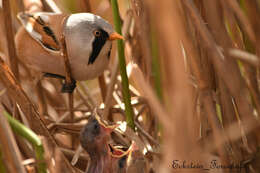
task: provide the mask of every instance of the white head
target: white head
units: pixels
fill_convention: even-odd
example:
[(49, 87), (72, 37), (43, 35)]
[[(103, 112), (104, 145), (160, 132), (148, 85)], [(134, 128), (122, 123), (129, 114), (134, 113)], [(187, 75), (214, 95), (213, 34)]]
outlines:
[(88, 65), (94, 64), (95, 60), (98, 58), (109, 58), (109, 54), (111, 49), (112, 43), (111, 41), (115, 39), (120, 39), (120, 35), (116, 34), (112, 26), (105, 20), (99, 16), (89, 13), (76, 13), (78, 14), (73, 14), (69, 16), (66, 22), (65, 32), (65, 36), (67, 48), (70, 53), (70, 56), (73, 57), (83, 58), (88, 61)]

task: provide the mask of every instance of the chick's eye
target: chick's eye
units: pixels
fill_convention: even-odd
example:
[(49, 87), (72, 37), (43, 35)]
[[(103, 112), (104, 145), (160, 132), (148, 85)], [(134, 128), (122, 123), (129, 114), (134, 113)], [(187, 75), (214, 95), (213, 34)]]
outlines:
[(101, 32), (99, 30), (95, 30), (94, 33), (95, 36), (97, 37), (101, 36)]
[(98, 123), (99, 122), (95, 122), (94, 126), (93, 127), (92, 133), (95, 135), (98, 135), (100, 131), (100, 127)]

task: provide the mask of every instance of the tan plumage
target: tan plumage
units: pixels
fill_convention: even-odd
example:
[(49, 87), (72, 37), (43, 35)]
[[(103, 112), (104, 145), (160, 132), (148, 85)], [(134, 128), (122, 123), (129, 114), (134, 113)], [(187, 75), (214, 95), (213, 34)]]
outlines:
[[(40, 71), (46, 70), (46, 72), (50, 71), (55, 74), (63, 74), (65, 73), (64, 68), (62, 65), (63, 63), (64, 65), (63, 58), (58, 50), (56, 53), (54, 52), (47, 51), (45, 47), (44, 47), (29, 34), (25, 27), (21, 27), (18, 31), (16, 35), (15, 40), (17, 50), (18, 58), (22, 61), (26, 63), (27, 65), (35, 70)], [(66, 15), (60, 14), (56, 14), (58, 15), (53, 15), (50, 19), (48, 24), (52, 29), (57, 38), (59, 39), (61, 38), (62, 30), (62, 26), (61, 22), (65, 16)], [(40, 24), (36, 22), (35, 18), (31, 17), (28, 17), (28, 21), (26, 22), (31, 23), (31, 24), (35, 30), (42, 34), (43, 38), (43, 42), (46, 44), (54, 45), (53, 41), (49, 41), (52, 40), (45, 34), (42, 33), (40, 29), (41, 28)], [(59, 21), (59, 24), (57, 24), (57, 21)], [(55, 46), (58, 47), (58, 45)]]
[[(102, 74), (105, 68), (107, 67), (109, 60), (108, 56), (112, 45), (111, 41), (115, 39), (123, 39), (120, 35), (115, 33), (111, 25), (100, 17), (90, 13), (81, 13), (69, 15), (65, 22), (64, 22), (66, 15), (60, 14), (39, 12), (34, 14), (22, 13), (18, 14), (18, 17), (23, 25), (17, 33), (15, 39), (18, 57), (30, 67), (40, 72), (60, 75), (65, 77), (65, 70), (63, 58), (61, 55), (61, 49), (60, 38), (64, 32), (65, 40), (67, 47), (67, 51), (70, 62), (72, 74), (72, 78), (76, 80), (86, 80), (94, 78)], [(95, 31), (101, 29), (105, 31), (108, 35), (97, 56), (91, 63), (89, 59), (95, 48), (93, 43), (97, 38)]]

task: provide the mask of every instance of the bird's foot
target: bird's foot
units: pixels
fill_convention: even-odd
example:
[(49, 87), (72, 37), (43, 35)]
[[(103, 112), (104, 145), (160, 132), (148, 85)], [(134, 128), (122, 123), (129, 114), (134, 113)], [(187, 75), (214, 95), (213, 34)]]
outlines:
[(65, 82), (62, 86), (61, 92), (64, 93), (73, 93), (73, 92), (76, 87), (76, 81), (72, 79), (72, 82), (70, 83)]
[[(67, 83), (65, 80), (65, 83), (62, 84), (62, 87), (61, 92), (64, 93), (72, 93), (76, 87), (76, 82), (73, 78), (71, 83)], [(44, 75), (44, 77), (48, 77), (60, 79), (66, 80), (66, 78), (64, 76), (56, 74), (48, 73), (44, 73), (43, 77)]]

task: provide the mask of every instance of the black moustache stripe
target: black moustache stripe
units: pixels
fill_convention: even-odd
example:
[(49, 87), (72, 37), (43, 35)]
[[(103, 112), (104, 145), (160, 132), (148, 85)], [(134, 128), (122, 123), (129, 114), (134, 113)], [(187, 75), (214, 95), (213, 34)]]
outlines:
[(88, 64), (93, 64), (98, 56), (103, 47), (107, 40), (109, 36), (107, 32), (101, 29), (98, 30), (101, 32), (100, 36), (96, 36), (94, 42), (92, 44), (92, 52), (89, 58)]

